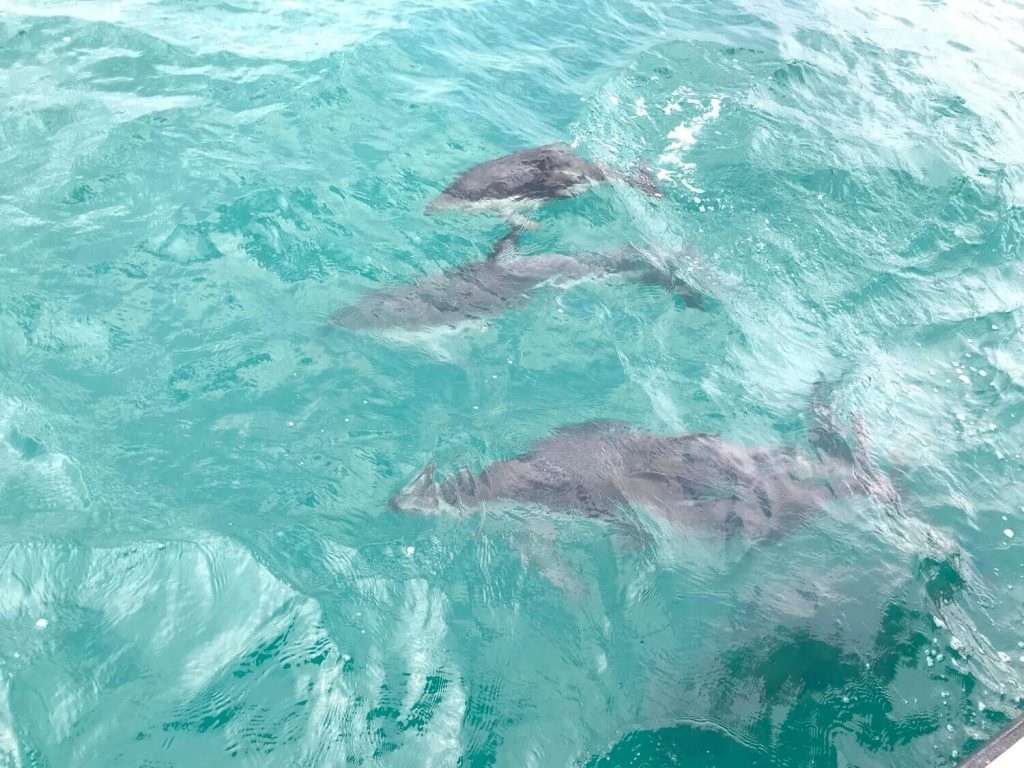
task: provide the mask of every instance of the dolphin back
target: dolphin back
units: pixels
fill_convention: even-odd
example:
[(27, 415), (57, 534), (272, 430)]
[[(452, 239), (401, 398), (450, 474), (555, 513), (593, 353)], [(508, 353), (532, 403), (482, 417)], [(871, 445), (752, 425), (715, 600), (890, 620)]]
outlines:
[(606, 175), (600, 168), (575, 155), (567, 144), (560, 142), (521, 151), (482, 163), (465, 171), (427, 206), (431, 210), (448, 207), (454, 203), (506, 199), (523, 199), (540, 200), (570, 196), (576, 193), (581, 185), (603, 181)]

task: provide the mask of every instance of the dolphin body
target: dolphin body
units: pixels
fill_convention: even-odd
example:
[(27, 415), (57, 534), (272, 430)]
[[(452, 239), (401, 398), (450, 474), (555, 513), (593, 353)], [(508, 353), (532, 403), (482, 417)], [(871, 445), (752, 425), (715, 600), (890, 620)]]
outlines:
[(486, 260), (471, 262), (438, 274), (427, 276), (416, 282), (373, 291), (356, 304), (338, 311), (332, 319), (333, 323), (352, 330), (377, 329), (396, 329), (413, 330), (428, 327), (453, 326), (463, 322), (499, 315), (508, 309), (527, 304), (535, 289), (544, 284), (562, 284), (589, 276), (605, 277), (618, 276), (636, 281), (660, 285), (681, 295), (687, 306), (700, 307), (704, 298), (695, 288), (676, 278), (641, 249), (629, 246), (613, 251), (577, 255), (543, 254), (532, 256), (518, 256), (515, 248), (520, 230), (516, 228), (498, 242)]
[(485, 503), (504, 500), (541, 505), (555, 511), (611, 519), (623, 506), (639, 507), (670, 521), (756, 539), (765, 539), (793, 529), (831, 500), (866, 495), (892, 502), (895, 492), (863, 451), (812, 454), (793, 447), (748, 448), (709, 434), (665, 435), (646, 433), (622, 421), (592, 421), (565, 427), (534, 445), (527, 453), (505, 461), (495, 462), (476, 475), (466, 469), (435, 483), (436, 466), (432, 460), (418, 477), (390, 500), (393, 510), (405, 512), (436, 512), (445, 509), (471, 509)]
[(470, 211), (490, 211), (502, 215), (514, 225), (532, 229), (539, 226), (524, 216), (525, 212), (539, 207), (548, 201), (578, 196), (592, 186), (611, 180), (624, 182), (639, 189), (649, 196), (662, 197), (661, 193), (647, 172), (642, 170), (628, 175), (588, 162), (575, 154), (567, 144), (561, 142), (524, 150), (479, 164), (464, 172), (426, 207), (425, 213), (455, 209)]

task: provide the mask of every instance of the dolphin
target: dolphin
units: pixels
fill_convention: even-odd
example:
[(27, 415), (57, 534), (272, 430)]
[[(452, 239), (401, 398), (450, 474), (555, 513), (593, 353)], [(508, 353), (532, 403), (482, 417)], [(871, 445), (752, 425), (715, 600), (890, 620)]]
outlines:
[(537, 208), (550, 200), (576, 197), (592, 186), (609, 181), (620, 181), (639, 189), (649, 196), (659, 197), (663, 196), (646, 170), (641, 170), (629, 175), (588, 162), (575, 154), (567, 144), (560, 142), (520, 151), (476, 165), (463, 173), (426, 206), (425, 213), (456, 209), (470, 211), (489, 211), (499, 213), (514, 225), (532, 229), (540, 226), (523, 216), (525, 212)]
[(660, 285), (680, 295), (687, 306), (698, 308), (703, 307), (703, 296), (696, 288), (677, 278), (651, 254), (631, 245), (616, 250), (571, 256), (551, 253), (529, 256), (520, 256), (515, 248), (522, 228), (516, 228), (495, 244), (486, 260), (475, 261), (407, 283), (371, 292), (355, 305), (339, 310), (332, 318), (333, 323), (351, 330), (380, 329), (413, 330), (428, 327), (453, 326), (466, 321), (496, 316), (511, 308), (525, 305), (531, 298), (534, 290), (544, 284), (562, 284), (590, 276), (603, 277), (618, 276), (636, 281)]
[(601, 420), (566, 426), (532, 446), (526, 454), (493, 463), (476, 475), (465, 468), (437, 483), (433, 459), (415, 479), (390, 500), (395, 511), (430, 513), (448, 510), (468, 510), (489, 502), (508, 501), (540, 505), (554, 511), (611, 520), (625, 507), (639, 508), (669, 521), (754, 539), (767, 539), (793, 529), (833, 499), (863, 496), (892, 501), (895, 491), (862, 449), (844, 453), (807, 452), (795, 447), (748, 448), (708, 433), (669, 435), (647, 433), (623, 421)]

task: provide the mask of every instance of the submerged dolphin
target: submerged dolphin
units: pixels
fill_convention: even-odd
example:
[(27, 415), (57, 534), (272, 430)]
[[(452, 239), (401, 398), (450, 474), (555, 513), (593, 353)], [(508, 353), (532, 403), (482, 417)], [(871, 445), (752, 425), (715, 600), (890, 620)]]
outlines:
[(616, 421), (592, 421), (563, 428), (534, 445), (526, 454), (492, 464), (475, 476), (466, 468), (436, 484), (434, 461), (391, 500), (392, 509), (405, 512), (433, 512), (442, 508), (469, 509), (485, 502), (507, 500), (543, 505), (549, 509), (592, 517), (611, 517), (623, 506), (636, 506), (674, 522), (762, 539), (792, 529), (832, 499), (868, 495), (891, 502), (895, 492), (862, 451), (812, 454), (792, 447), (748, 448), (709, 434), (660, 435), (643, 432), (628, 423)]
[(628, 175), (588, 162), (575, 154), (567, 144), (559, 142), (518, 152), (479, 164), (462, 173), (457, 179), (428, 204), (426, 213), (450, 209), (483, 210), (500, 213), (514, 225), (534, 228), (538, 225), (524, 217), (523, 212), (539, 207), (549, 200), (575, 197), (594, 185), (613, 180), (625, 182), (651, 196), (663, 196), (645, 170)]
[(641, 249), (629, 246), (614, 251), (584, 254), (574, 256), (555, 254), (520, 256), (515, 249), (520, 229), (515, 229), (497, 243), (486, 260), (471, 262), (417, 281), (371, 292), (356, 304), (338, 311), (331, 321), (350, 330), (395, 328), (407, 330), (457, 324), (465, 321), (498, 315), (508, 309), (528, 303), (535, 288), (544, 284), (559, 284), (589, 276), (619, 276), (636, 281), (657, 284), (679, 293), (688, 306), (699, 307), (702, 302), (701, 294), (685, 282), (678, 279)]

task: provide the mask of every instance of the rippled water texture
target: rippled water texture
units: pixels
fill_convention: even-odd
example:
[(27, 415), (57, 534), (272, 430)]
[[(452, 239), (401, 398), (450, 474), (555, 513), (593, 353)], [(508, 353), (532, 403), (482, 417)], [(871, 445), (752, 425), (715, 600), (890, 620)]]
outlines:
[[(283, 765), (287, 766), (950, 766), (1024, 709), (1024, 267), (1024, 9), (1016, 0), (790, 1), (482, 0), (229, 3), (77, 0), (0, 6), (0, 766)], [(444, 473), (510, 458), (567, 423), (621, 418), (653, 433), (710, 432), (744, 446), (807, 446), (807, 408), (817, 379), (828, 381), (843, 429), (862, 419), (870, 451), (901, 495), (902, 513), (883, 503), (832, 504), (802, 526), (767, 541), (717, 537), (625, 510), (627, 526), (515, 504), (457, 515), (399, 515), (387, 503), (433, 456)], [(370, 292), (481, 258), (508, 227), (496, 216), (422, 210), (463, 169), (519, 148), (557, 141), (626, 172), (649, 163), (666, 193), (661, 200), (612, 184), (532, 213), (542, 226), (520, 241), (527, 256), (644, 244), (691, 274), (715, 299), (696, 312), (655, 285), (596, 279), (539, 288), (523, 306), (452, 329), (350, 332), (328, 319)]]

